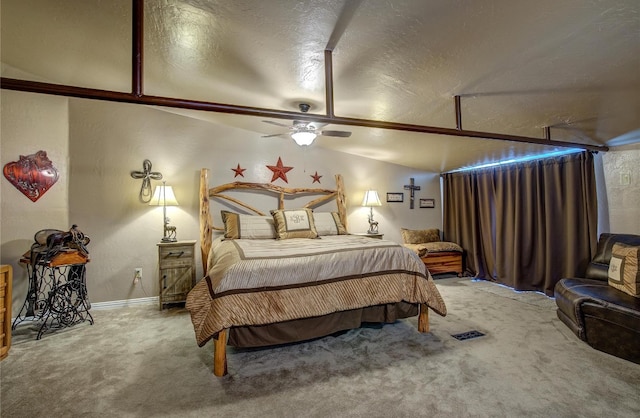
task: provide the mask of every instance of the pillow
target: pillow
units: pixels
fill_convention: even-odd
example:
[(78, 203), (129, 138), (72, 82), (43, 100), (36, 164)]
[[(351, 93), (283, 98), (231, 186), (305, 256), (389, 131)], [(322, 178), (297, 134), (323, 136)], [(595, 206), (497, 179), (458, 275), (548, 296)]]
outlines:
[(337, 235), (346, 235), (347, 233), (346, 229), (343, 225), (337, 212), (313, 212), (313, 217), (318, 236)]
[(408, 244), (416, 244), (432, 242), (436, 242), (440, 241), (440, 233), (438, 229), (412, 230), (401, 228), (403, 243)]
[(224, 237), (234, 239), (276, 239), (276, 234), (273, 218), (268, 216), (246, 215), (239, 214), (223, 210), (221, 213), (225, 229)]
[(458, 252), (462, 253), (463, 249), (458, 244), (451, 242), (446, 242), (439, 241), (435, 242), (431, 242), (423, 244), (427, 251), (431, 253), (444, 252)]
[(299, 238), (317, 238), (318, 236), (315, 226), (312, 209), (304, 208), (303, 209), (291, 210), (275, 210), (271, 211), (277, 236), (278, 239)]
[(617, 289), (636, 297), (640, 297), (640, 247), (627, 245), (622, 243), (615, 243), (612, 248), (612, 254), (608, 272), (608, 284)]

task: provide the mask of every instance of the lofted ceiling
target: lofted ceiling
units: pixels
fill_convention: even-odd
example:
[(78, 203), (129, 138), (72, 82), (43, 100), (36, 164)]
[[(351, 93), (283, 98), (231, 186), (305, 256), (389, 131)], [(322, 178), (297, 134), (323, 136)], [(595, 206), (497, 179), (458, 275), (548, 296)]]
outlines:
[[(605, 146), (640, 140), (640, 3), (636, 0), (485, 0), (362, 0), (145, 0), (144, 5), (144, 49), (143, 94), (297, 113), (299, 102), (311, 104), (309, 113), (326, 116), (325, 49), (330, 49), (333, 112), (338, 118), (456, 129), (455, 95), (460, 97), (461, 129), (543, 139), (547, 133), (554, 142), (549, 144), (443, 135), (331, 123), (326, 129), (352, 131), (351, 138), (319, 137), (312, 145), (433, 172), (443, 172), (474, 165), (564, 150), (564, 143)], [(132, 0), (1, 0), (1, 45), (2, 77), (130, 93), (132, 88)], [(264, 122), (264, 117), (163, 107), (168, 111), (245, 130), (261, 141), (291, 141), (288, 137), (260, 138), (287, 130)], [(280, 123), (291, 123), (281, 118), (266, 119)]]

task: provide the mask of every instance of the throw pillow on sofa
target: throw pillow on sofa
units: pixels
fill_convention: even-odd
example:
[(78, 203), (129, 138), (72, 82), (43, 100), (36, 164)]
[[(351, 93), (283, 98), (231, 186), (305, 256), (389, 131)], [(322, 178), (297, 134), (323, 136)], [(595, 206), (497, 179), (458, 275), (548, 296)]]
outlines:
[(636, 246), (631, 246), (620, 243), (616, 243), (612, 248), (612, 254), (608, 272), (608, 284), (613, 287), (626, 293), (636, 297), (640, 297), (640, 247)]

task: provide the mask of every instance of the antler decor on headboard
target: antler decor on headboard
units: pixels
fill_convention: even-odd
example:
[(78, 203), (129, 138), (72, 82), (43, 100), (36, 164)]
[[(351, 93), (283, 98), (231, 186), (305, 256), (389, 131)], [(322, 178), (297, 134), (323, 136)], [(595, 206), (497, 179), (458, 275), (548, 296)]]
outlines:
[(209, 169), (203, 168), (200, 175), (200, 229), (201, 251), (203, 267), (206, 275), (207, 269), (207, 257), (212, 244), (212, 234), (214, 230), (222, 231), (224, 228), (214, 226), (210, 211), (210, 198), (217, 198), (229, 201), (258, 215), (265, 216), (263, 212), (235, 198), (221, 193), (228, 191), (243, 189), (252, 191), (266, 191), (272, 193), (278, 197), (278, 209), (284, 209), (285, 196), (292, 196), (306, 194), (314, 194), (323, 195), (307, 203), (301, 207), (312, 209), (335, 198), (338, 214), (343, 225), (347, 228), (346, 201), (343, 179), (340, 174), (335, 174), (336, 189), (304, 188), (287, 188), (268, 183), (232, 182), (209, 188)]

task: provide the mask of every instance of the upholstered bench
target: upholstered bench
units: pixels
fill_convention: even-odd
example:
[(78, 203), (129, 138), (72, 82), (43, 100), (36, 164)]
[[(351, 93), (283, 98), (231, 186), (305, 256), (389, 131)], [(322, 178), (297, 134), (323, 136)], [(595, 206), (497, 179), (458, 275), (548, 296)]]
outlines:
[(417, 253), (431, 274), (435, 274), (455, 272), (459, 276), (463, 276), (463, 249), (458, 244), (440, 240), (440, 232), (438, 229), (412, 230), (402, 228), (403, 245)]
[(558, 317), (579, 338), (597, 350), (640, 364), (640, 299), (614, 287), (609, 284), (609, 267), (612, 257), (614, 244), (619, 243), (640, 247), (640, 236), (625, 234), (601, 234), (596, 254), (587, 269), (585, 278), (564, 278), (555, 285), (555, 295)]

